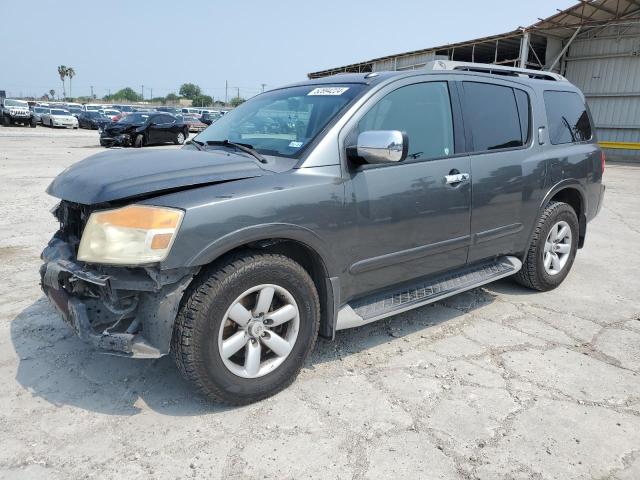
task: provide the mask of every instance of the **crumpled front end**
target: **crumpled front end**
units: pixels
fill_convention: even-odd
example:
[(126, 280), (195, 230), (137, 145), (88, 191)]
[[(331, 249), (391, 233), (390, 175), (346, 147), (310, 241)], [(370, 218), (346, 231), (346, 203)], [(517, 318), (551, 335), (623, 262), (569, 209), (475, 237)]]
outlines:
[(111, 132), (108, 130), (102, 130), (100, 134), (100, 144), (103, 146), (118, 146), (127, 147), (132, 144), (132, 139), (130, 133), (125, 133)]
[(198, 269), (190, 268), (162, 271), (155, 266), (141, 267), (121, 267), (93, 266), (75, 260), (79, 241), (82, 233), (82, 219), (85, 215), (80, 207), (62, 202), (56, 212), (62, 226), (41, 254), (43, 262), (40, 271), (42, 289), (73, 332), (83, 340), (108, 353), (143, 358), (156, 358), (169, 353), (174, 322), (183, 294)]

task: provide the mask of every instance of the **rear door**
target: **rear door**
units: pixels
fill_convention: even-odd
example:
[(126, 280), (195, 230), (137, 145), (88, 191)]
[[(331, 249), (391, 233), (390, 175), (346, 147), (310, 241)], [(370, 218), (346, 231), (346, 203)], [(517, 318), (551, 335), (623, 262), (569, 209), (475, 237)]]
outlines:
[(522, 249), (531, 220), (532, 205), (537, 203), (545, 183), (546, 164), (532, 139), (534, 120), (531, 107), (534, 91), (519, 83), (477, 77), (479, 79), (460, 82), (462, 108), (469, 145), (471, 164), (472, 192), (471, 241), (468, 261), (471, 263), (495, 256), (517, 253)]

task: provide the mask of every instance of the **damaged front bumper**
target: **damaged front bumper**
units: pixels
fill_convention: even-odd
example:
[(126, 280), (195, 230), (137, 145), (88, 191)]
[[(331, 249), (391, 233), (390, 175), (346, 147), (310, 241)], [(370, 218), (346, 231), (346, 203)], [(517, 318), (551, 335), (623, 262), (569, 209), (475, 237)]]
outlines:
[(106, 134), (102, 133), (100, 137), (100, 142), (101, 146), (121, 146), (126, 147), (131, 145), (131, 136), (128, 134), (120, 134), (111, 136)]
[(73, 332), (83, 340), (108, 353), (139, 358), (157, 358), (169, 353), (174, 322), (183, 293), (199, 269), (193, 268), (162, 271), (155, 267), (136, 268), (114, 267), (90, 267), (74, 260), (73, 246), (59, 238), (54, 236), (40, 256), (44, 262), (40, 269), (42, 289)]

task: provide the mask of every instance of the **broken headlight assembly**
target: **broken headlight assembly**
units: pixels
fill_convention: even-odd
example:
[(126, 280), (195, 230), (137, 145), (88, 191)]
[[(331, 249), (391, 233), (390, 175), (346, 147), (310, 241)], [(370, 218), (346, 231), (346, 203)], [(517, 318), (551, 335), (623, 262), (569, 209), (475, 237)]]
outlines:
[(166, 258), (171, 248), (184, 214), (182, 210), (170, 208), (141, 205), (131, 205), (117, 209), (97, 211), (91, 214), (84, 229), (80, 243), (77, 258), (81, 261), (92, 263), (123, 265), (137, 265), (162, 261)]

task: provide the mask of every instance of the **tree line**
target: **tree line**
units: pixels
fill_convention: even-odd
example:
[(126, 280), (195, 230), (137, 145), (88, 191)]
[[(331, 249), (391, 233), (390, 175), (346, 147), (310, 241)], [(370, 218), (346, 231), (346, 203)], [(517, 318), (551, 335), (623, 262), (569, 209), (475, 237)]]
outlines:
[[(210, 96), (203, 93), (201, 88), (197, 85), (193, 83), (186, 83), (181, 85), (178, 94), (174, 93), (170, 93), (163, 97), (155, 97), (147, 100), (155, 104), (177, 104), (182, 99), (186, 99), (191, 100), (193, 107), (200, 107), (225, 106), (225, 103)], [(62, 98), (72, 101), (89, 102), (96, 99), (95, 95), (92, 97), (79, 97), (74, 99), (72, 95), (72, 80), (76, 73), (73, 67), (68, 67), (64, 65), (57, 66), (57, 71), (62, 84)], [(124, 102), (137, 103), (145, 100), (143, 96), (130, 87), (125, 87), (112, 94), (106, 95), (101, 99), (108, 102)], [(239, 105), (245, 101), (243, 97), (237, 96), (229, 100), (229, 104), (234, 107)], [(41, 97), (46, 100), (55, 98), (55, 90), (51, 89)], [(69, 80), (69, 96), (67, 96), (65, 78)]]

